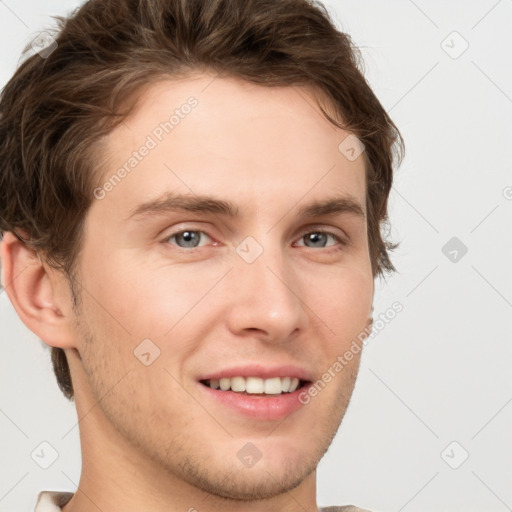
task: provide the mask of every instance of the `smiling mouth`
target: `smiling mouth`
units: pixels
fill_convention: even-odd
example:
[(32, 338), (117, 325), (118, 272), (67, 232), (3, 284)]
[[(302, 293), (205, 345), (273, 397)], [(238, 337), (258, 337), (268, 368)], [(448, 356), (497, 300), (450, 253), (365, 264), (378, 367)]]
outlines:
[(299, 390), (311, 382), (293, 377), (274, 377), (266, 379), (255, 377), (246, 377), (239, 376), (228, 378), (199, 380), (199, 382), (209, 388), (222, 392), (229, 391), (244, 395), (259, 396), (276, 396), (288, 394)]

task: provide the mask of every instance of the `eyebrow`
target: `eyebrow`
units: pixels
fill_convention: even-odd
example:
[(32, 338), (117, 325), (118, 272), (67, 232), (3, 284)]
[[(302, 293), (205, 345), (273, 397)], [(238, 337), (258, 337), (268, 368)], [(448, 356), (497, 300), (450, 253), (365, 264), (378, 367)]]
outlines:
[[(156, 198), (141, 204), (131, 211), (127, 219), (141, 220), (150, 217), (175, 212), (207, 213), (223, 215), (229, 217), (240, 217), (240, 211), (237, 205), (229, 201), (206, 195), (185, 195), (168, 192)], [(365, 210), (357, 200), (349, 195), (332, 197), (303, 206), (299, 209), (298, 217), (310, 218), (336, 214), (351, 214), (366, 220)]]

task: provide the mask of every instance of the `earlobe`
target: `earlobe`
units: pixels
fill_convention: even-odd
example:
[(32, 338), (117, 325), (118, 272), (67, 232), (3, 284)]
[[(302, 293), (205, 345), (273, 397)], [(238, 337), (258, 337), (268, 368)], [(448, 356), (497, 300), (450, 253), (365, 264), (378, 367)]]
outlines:
[(72, 326), (73, 312), (71, 305), (71, 299), (66, 292), (64, 277), (59, 275), (42, 262), (40, 256), (12, 232), (6, 232), (0, 245), (0, 255), (2, 263), (2, 284), (13, 306), (23, 323), (43, 341), (50, 346), (63, 348), (74, 347)]

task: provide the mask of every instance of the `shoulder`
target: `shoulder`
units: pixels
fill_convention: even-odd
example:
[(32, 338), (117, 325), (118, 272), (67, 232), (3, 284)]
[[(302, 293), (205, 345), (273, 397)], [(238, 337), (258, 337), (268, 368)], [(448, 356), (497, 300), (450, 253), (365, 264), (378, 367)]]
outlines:
[(74, 494), (70, 492), (52, 491), (41, 491), (38, 496), (38, 497), (34, 512), (60, 512), (62, 507), (71, 500)]
[(370, 510), (364, 509), (351, 505), (347, 505), (345, 506), (331, 506), (323, 507), (319, 508), (319, 512), (371, 512)]

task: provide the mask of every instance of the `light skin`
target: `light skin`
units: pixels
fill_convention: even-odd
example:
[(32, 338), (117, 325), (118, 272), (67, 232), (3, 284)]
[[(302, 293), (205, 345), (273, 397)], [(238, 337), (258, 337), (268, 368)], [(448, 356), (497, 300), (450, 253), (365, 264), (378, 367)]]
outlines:
[[(102, 200), (95, 199), (87, 215), (76, 285), (80, 306), (75, 310), (66, 276), (48, 266), (9, 232), (1, 245), (2, 281), (14, 307), (24, 323), (48, 345), (65, 349), (72, 373), (82, 448), (82, 471), (79, 488), (64, 512), (130, 511), (316, 511), (316, 468), (338, 429), (353, 390), (359, 364), (360, 353), (309, 403), (281, 420), (251, 419), (206, 396), (197, 378), (207, 372), (255, 362), (267, 367), (290, 363), (307, 370), (317, 381), (367, 326), (371, 315), (374, 286), (366, 231), (364, 158), (349, 161), (337, 148), (348, 134), (325, 120), (310, 89), (290, 87), (265, 88), (237, 79), (198, 74), (181, 80), (156, 82), (145, 90), (134, 113), (108, 136), (102, 149), (108, 161), (102, 184), (141, 146), (157, 125), (193, 95), (199, 104)], [(195, 198), (206, 195), (235, 204), (239, 216), (208, 212), (166, 211), (159, 214), (128, 218), (137, 207), (167, 191)], [(363, 215), (347, 210), (311, 217), (299, 216), (300, 208), (335, 197), (348, 199), (361, 207)], [(159, 348), (161, 354), (147, 367), (134, 354), (135, 348), (147, 338)], [(235, 249), (249, 235), (264, 251), (250, 264)], [(252, 468), (243, 465), (236, 453), (250, 441), (263, 455)], [(194, 232), (195, 249), (180, 235), (185, 231)], [(309, 238), (321, 229), (329, 233)]]

